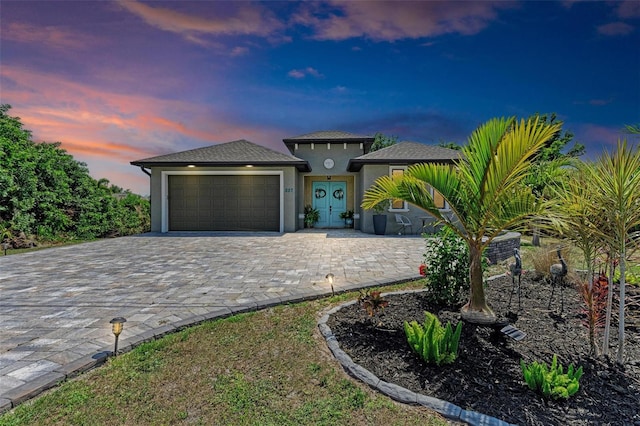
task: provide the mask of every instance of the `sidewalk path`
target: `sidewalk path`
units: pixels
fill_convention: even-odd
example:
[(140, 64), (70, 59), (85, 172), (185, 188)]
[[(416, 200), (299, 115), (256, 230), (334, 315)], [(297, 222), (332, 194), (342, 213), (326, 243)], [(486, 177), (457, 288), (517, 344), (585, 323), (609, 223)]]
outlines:
[(334, 291), (352, 289), (416, 278), (424, 249), (423, 239), (415, 236), (374, 236), (351, 230), (325, 231), (318, 230), (284, 234), (264, 233), (189, 233), (149, 234), (105, 240), (8, 256), (0, 256), (0, 414), (64, 380), (103, 362), (113, 349), (114, 339), (109, 321), (121, 315), (127, 319), (118, 348), (124, 350), (182, 327), (209, 319), (292, 301), (298, 301), (332, 293), (324, 277), (330, 272), (335, 275)]

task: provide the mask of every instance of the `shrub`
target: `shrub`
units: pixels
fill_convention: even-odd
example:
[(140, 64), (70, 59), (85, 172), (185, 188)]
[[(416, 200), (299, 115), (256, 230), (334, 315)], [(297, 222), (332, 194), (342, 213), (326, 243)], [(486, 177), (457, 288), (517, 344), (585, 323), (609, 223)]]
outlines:
[(456, 305), (459, 301), (463, 291), (469, 287), (469, 254), (468, 247), (463, 240), (450, 230), (445, 229), (436, 234), (426, 236), (426, 249), (424, 255), (424, 275), (426, 279), (427, 297), (431, 303), (448, 306)]
[(429, 312), (425, 312), (425, 319), (424, 326), (419, 325), (416, 321), (408, 322), (404, 321), (404, 328), (407, 339), (410, 346), (424, 361), (438, 365), (451, 363), (456, 360), (462, 325), (459, 321), (454, 332), (449, 321), (444, 329), (437, 317)]
[(572, 364), (570, 364), (567, 373), (563, 373), (563, 366), (558, 363), (555, 353), (551, 365), (549, 369), (546, 364), (535, 361), (527, 367), (523, 359), (520, 363), (524, 378), (529, 388), (540, 393), (546, 398), (561, 399), (567, 399), (578, 391), (579, 387), (579, 380), (584, 372), (581, 366), (576, 370)]
[[(531, 260), (535, 272), (533, 277), (535, 280), (546, 279), (550, 279), (550, 269), (551, 265), (560, 263), (555, 249), (540, 247), (542, 248), (536, 248), (531, 255)], [(561, 252), (563, 258), (568, 265), (569, 272), (571, 270), (570, 260), (568, 250), (562, 248)]]

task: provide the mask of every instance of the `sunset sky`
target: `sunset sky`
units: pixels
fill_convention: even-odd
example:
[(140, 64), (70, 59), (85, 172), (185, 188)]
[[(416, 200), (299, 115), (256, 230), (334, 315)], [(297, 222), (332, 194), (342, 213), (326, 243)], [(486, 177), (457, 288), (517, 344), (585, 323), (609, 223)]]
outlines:
[(586, 144), (588, 159), (615, 145), (624, 124), (640, 123), (640, 1), (544, 1), (317, 2), (119, 1), (1, 1), (0, 6), (0, 103), (12, 104), (11, 115), (20, 117), (37, 141), (62, 142), (62, 147), (88, 165), (93, 176), (142, 194), (149, 194), (148, 178), (129, 161), (243, 138), (285, 152), (281, 139), (319, 130), (341, 130), (368, 135), (379, 132), (422, 143), (463, 142), (472, 130), (491, 117), (556, 112), (579, 142)]

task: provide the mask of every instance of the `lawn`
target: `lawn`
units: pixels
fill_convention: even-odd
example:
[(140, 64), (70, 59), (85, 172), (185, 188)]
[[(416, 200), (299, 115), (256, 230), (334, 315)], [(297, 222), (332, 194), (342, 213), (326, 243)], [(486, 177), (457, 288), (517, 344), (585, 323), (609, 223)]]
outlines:
[[(72, 380), (0, 417), (0, 425), (115, 424), (289, 425), (446, 425), (439, 416), (424, 408), (397, 404), (347, 376), (329, 353), (324, 340), (317, 331), (316, 316), (325, 308), (357, 295), (353, 293), (310, 302), (282, 306), (208, 322), (142, 345), (128, 353), (109, 360), (106, 365)], [(420, 282), (403, 286), (420, 287)]]

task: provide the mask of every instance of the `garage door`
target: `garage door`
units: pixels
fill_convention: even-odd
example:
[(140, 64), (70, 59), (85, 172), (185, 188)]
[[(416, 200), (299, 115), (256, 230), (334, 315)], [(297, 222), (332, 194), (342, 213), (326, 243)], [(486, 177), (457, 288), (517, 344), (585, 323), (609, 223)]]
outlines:
[(176, 231), (280, 231), (280, 177), (276, 175), (168, 175), (169, 197), (169, 230)]

